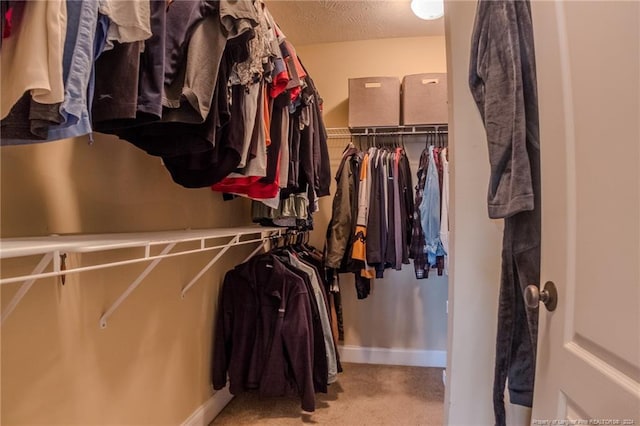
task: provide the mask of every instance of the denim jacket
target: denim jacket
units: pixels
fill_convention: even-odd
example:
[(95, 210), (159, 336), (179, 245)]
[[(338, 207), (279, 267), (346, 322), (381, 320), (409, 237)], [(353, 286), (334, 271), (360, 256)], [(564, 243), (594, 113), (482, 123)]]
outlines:
[(443, 256), (446, 254), (440, 239), (440, 195), (438, 171), (435, 164), (433, 147), (429, 147), (429, 155), (425, 187), (422, 200), (420, 206), (421, 223), (425, 238), (425, 248), (427, 256), (427, 263), (430, 265), (435, 265), (437, 256)]

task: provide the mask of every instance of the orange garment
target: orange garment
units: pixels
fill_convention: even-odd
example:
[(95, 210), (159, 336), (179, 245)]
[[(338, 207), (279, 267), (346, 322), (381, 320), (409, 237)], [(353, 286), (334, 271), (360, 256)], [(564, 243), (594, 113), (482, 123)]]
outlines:
[(365, 153), (360, 170), (360, 181), (358, 197), (358, 212), (356, 221), (355, 238), (352, 250), (352, 258), (364, 262), (364, 267), (360, 272), (361, 276), (367, 278), (375, 278), (375, 269), (369, 266), (366, 259), (367, 232), (368, 212), (371, 184), (368, 174), (370, 157), (368, 153)]
[(263, 130), (265, 134), (265, 139), (267, 147), (271, 145), (270, 128), (271, 123), (270, 112), (271, 111), (270, 106), (269, 96), (266, 89), (262, 91), (263, 111), (263, 118), (262, 116), (264, 127), (263, 125)]

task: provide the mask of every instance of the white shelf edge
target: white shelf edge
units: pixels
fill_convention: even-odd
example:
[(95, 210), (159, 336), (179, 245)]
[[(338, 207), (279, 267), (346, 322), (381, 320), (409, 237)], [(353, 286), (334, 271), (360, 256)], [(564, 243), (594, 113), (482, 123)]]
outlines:
[(287, 228), (251, 226), (247, 227), (196, 229), (168, 231), (152, 231), (148, 232), (99, 234), (57, 235), (38, 237), (10, 238), (0, 239), (0, 259), (39, 255), (56, 251), (68, 253), (83, 253), (150, 246), (206, 240), (267, 232), (285, 231)]

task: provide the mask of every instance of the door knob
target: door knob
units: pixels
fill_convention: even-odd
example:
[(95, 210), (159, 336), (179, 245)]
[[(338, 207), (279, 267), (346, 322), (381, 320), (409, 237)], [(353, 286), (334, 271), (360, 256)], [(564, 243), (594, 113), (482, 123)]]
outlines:
[(541, 301), (544, 304), (548, 311), (554, 311), (557, 306), (557, 302), (558, 298), (556, 286), (552, 281), (547, 281), (541, 291), (536, 285), (528, 285), (525, 290), (524, 295), (525, 302), (528, 307), (532, 309), (536, 308)]

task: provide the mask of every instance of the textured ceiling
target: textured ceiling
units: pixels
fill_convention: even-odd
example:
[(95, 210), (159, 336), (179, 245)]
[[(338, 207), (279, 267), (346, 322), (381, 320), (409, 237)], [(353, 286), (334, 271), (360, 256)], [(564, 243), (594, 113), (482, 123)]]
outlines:
[(267, 7), (282, 30), (294, 45), (400, 37), (433, 36), (444, 36), (444, 19), (429, 21), (419, 19), (411, 12), (409, 0), (343, 0), (339, 1), (291, 0), (265, 0)]

